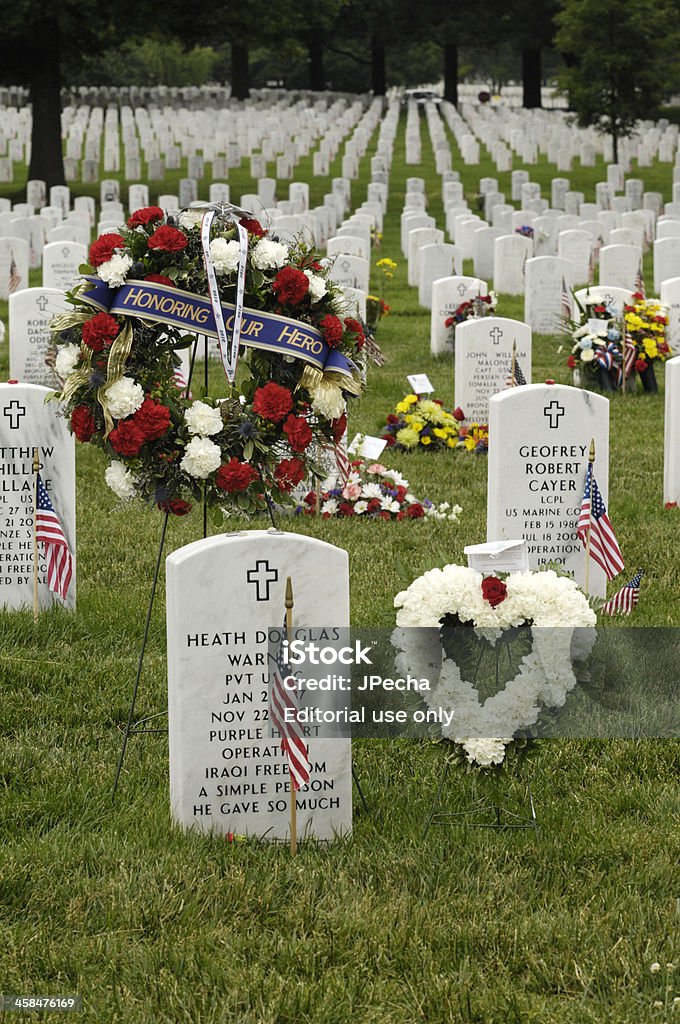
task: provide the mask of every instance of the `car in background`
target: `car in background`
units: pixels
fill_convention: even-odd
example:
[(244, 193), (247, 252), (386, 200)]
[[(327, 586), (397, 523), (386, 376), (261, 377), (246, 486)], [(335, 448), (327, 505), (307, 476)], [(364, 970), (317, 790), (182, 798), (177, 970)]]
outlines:
[(403, 98), (403, 102), (415, 101), (417, 105), (423, 106), (429, 102), (432, 102), (438, 105), (442, 103), (442, 96), (434, 90), (425, 88), (404, 90)]

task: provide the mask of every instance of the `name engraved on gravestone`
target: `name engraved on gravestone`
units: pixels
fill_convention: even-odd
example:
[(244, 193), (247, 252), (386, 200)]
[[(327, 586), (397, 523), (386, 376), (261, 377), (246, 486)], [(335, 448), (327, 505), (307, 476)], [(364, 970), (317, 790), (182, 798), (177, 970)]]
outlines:
[(532, 330), (527, 324), (507, 318), (485, 317), (462, 322), (456, 329), (454, 393), (454, 406), (462, 409), (467, 420), (488, 423), (490, 397), (508, 386), (512, 371), (512, 355), (513, 341), (516, 346), (516, 378), (518, 368), (527, 383), (531, 383), (532, 347)]
[[(346, 551), (314, 539), (271, 530), (216, 536), (181, 548), (167, 558), (167, 612), (171, 810), (175, 821), (204, 832), (244, 834), (284, 840), (289, 834), (288, 766), (277, 736), (271, 734), (268, 713), (272, 672), (269, 651), (269, 630), (282, 628), (286, 579), (290, 575), (293, 585), (293, 624), (308, 633), (310, 627), (332, 632), (349, 626), (348, 560)], [(303, 727), (311, 768), (310, 784), (296, 793), (298, 835), (328, 840), (352, 830), (351, 741), (320, 739), (318, 724)]]
[[(530, 564), (533, 569), (554, 561), (583, 585), (585, 580), (585, 550), (577, 536), (576, 529), (584, 489), (590, 442), (594, 437), (596, 448), (595, 476), (607, 508), (608, 480), (609, 403), (604, 396), (564, 385), (535, 384), (494, 395), (489, 401), (489, 439), (487, 540), (527, 539)], [(606, 578), (602, 569), (591, 558), (590, 573), (590, 593), (604, 598), (606, 591)]]
[(59, 383), (53, 368), (54, 347), (49, 325), (53, 317), (66, 311), (70, 308), (62, 291), (43, 288), (29, 288), (9, 295), (10, 377), (25, 383), (39, 384), (48, 387), (57, 387)]
[[(74, 608), (76, 591), (75, 512), (75, 458), (74, 439), (68, 430), (65, 420), (56, 416), (56, 406), (52, 403), (44, 404), (50, 389), (32, 384), (0, 384), (0, 605), (11, 609), (31, 605), (33, 600), (33, 527), (34, 495), (33, 450), (37, 447), (42, 465), (41, 477), (63, 528), (73, 559), (73, 574), (65, 607)], [(40, 609), (63, 603), (60, 598), (50, 591), (47, 582), (47, 564), (43, 547), (39, 546), (38, 575), (38, 596)]]

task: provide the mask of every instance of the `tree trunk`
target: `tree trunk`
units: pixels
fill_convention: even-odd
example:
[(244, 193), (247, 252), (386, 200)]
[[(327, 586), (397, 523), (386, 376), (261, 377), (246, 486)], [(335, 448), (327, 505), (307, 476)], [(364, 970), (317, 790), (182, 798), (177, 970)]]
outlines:
[(384, 96), (386, 92), (385, 49), (384, 44), (377, 37), (373, 36), (371, 40), (371, 70), (372, 88), (374, 96)]
[(309, 68), (309, 86), (312, 91), (323, 91), (325, 88), (325, 79), (323, 59), (323, 43), (317, 36), (308, 40)]
[(523, 108), (538, 108), (542, 107), (541, 94), (541, 48), (527, 48), (522, 50)]
[(444, 43), (444, 98), (456, 106), (458, 105), (458, 52), (457, 45), (453, 43)]
[(32, 128), (31, 157), (28, 175), (29, 180), (34, 179), (45, 180), (48, 186), (65, 184), (61, 139), (61, 97), (59, 26), (56, 17), (44, 16), (33, 23), (33, 36), (28, 61), (30, 65), (30, 85), (32, 108)]
[(618, 135), (616, 131), (612, 131), (613, 155), (613, 163), (618, 165)]
[(231, 46), (231, 94), (233, 98), (240, 100), (248, 98), (250, 94), (249, 83), (249, 50), (247, 46), (236, 41), (232, 41)]

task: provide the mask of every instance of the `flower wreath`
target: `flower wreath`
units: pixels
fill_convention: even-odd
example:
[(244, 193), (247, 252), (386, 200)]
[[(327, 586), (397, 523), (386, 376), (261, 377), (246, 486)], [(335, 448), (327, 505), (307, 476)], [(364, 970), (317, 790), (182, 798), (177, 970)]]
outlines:
[[(254, 511), (265, 507), (265, 494), (282, 505), (290, 501), (290, 492), (309, 472), (318, 473), (313, 454), (317, 445), (337, 444), (345, 425), (345, 397), (361, 392), (361, 366), (365, 341), (362, 324), (344, 313), (342, 291), (330, 281), (315, 252), (301, 243), (286, 245), (266, 235), (258, 222), (232, 207), (211, 208), (206, 238), (204, 210), (187, 210), (174, 219), (155, 206), (135, 211), (121, 232), (102, 234), (89, 248), (89, 265), (80, 269), (85, 278), (68, 297), (75, 309), (52, 320), (56, 349), (55, 369), (64, 384), (58, 396), (77, 440), (100, 447), (112, 460), (105, 474), (109, 485), (122, 500), (138, 496), (168, 512), (184, 515), (199, 498), (224, 510)], [(190, 400), (178, 371), (181, 361), (175, 350), (195, 343), (195, 332), (218, 336), (218, 310), (226, 323), (226, 334), (237, 320), (240, 283), (244, 302), (238, 373), (224, 400)]]
[[(535, 724), (543, 709), (562, 706), (576, 682), (572, 661), (585, 659), (594, 644), (593, 630), (597, 617), (574, 580), (549, 571), (510, 573), (502, 580), (495, 576), (485, 576), (470, 568), (452, 564), (426, 572), (395, 597), (398, 624), (391, 640), (398, 652), (395, 664), (401, 673), (430, 678), (434, 684), (425, 696), (430, 705), (454, 712), (450, 727), (442, 727), (443, 736), (461, 745), (469, 762), (481, 765), (499, 764), (504, 758), (506, 747), (514, 733)], [(478, 636), (495, 644), (506, 629), (530, 625), (533, 647), (522, 659), (516, 675), (503, 689), (481, 703), (477, 689), (463, 677), (456, 661), (443, 655), (439, 630), (442, 623), (473, 627)]]

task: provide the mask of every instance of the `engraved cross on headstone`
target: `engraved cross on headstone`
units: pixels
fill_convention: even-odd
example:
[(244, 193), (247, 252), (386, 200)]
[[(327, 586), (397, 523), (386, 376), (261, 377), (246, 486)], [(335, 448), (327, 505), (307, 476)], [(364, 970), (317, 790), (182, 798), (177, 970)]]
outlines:
[(559, 403), (556, 399), (553, 399), (549, 405), (544, 408), (544, 416), (548, 417), (550, 421), (549, 425), (551, 429), (557, 429), (559, 426), (559, 419), (565, 413), (565, 409)]
[(36, 304), (41, 312), (44, 313), (46, 309), (48, 302), (46, 295), (42, 295), (36, 300)]
[(10, 429), (14, 430), (19, 429), (21, 416), (22, 417), (26, 415), (26, 408), (19, 403), (17, 399), (13, 399), (8, 406), (5, 406), (3, 412), (4, 416), (10, 420)]
[(467, 291), (467, 286), (465, 283), (461, 282), (458, 286), (457, 290), (458, 290), (459, 295), (462, 297)]
[(278, 570), (270, 567), (268, 561), (258, 559), (254, 568), (247, 571), (247, 582), (256, 585), (256, 599), (258, 602), (263, 601), (269, 601), (269, 596), (270, 584), (278, 581)]
[(490, 337), (493, 341), (494, 345), (499, 345), (500, 341), (504, 334), (503, 330), (497, 326), (492, 330), (490, 332)]

